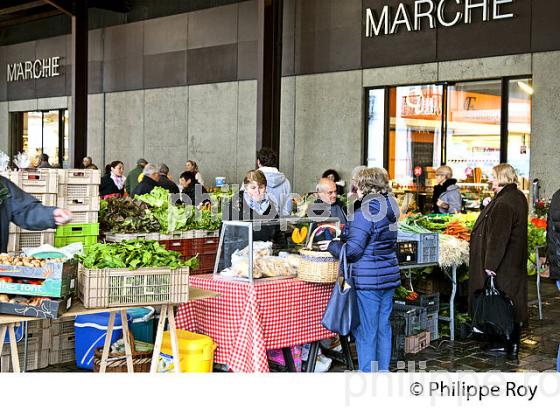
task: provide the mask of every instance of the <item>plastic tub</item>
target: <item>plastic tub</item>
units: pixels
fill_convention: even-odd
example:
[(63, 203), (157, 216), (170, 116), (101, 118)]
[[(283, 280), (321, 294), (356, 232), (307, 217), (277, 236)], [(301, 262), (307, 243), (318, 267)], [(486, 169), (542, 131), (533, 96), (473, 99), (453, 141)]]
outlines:
[[(92, 370), (93, 364), (94, 352), (97, 347), (104, 346), (110, 313), (99, 313), (97, 314), (83, 315), (77, 316), (74, 323), (75, 333), (75, 345), (76, 365), (80, 368)], [(111, 341), (113, 343), (122, 337), (122, 325), (120, 313), (117, 312), (115, 319)], [(127, 314), (129, 325), (130, 319)]]
[(138, 308), (127, 309), (127, 315), (132, 319), (131, 330), (135, 339), (141, 341), (154, 344), (154, 317), (155, 309), (152, 307), (142, 307)]
[[(210, 337), (186, 331), (186, 330), (177, 329), (180, 369), (181, 372), (212, 372), (214, 353), (217, 346)], [(169, 332), (165, 331), (163, 337), (160, 356), (158, 362), (158, 372), (174, 372), (172, 347)]]

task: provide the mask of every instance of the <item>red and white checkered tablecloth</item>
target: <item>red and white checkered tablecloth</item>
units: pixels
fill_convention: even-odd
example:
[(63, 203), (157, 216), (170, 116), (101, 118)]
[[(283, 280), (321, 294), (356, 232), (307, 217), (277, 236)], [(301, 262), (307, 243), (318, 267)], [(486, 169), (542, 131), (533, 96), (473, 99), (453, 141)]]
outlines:
[(177, 327), (211, 337), (218, 346), (215, 356), (215, 362), (228, 365), (231, 370), (238, 372), (269, 372), (266, 350), (299, 345), (336, 336), (319, 324), (333, 287), (329, 284), (314, 284), (295, 279), (256, 282), (252, 284), (243, 282), (215, 279), (210, 275), (190, 276), (190, 286), (221, 293), (222, 297), (192, 301), (180, 306), (176, 315)]

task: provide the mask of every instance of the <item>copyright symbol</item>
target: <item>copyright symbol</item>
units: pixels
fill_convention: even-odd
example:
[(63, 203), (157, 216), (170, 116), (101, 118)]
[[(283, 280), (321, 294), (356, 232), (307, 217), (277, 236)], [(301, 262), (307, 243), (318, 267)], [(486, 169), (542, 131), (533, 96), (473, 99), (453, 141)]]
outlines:
[(418, 382), (414, 382), (410, 387), (410, 392), (415, 396), (419, 396), (422, 394), (424, 390), (422, 384)]

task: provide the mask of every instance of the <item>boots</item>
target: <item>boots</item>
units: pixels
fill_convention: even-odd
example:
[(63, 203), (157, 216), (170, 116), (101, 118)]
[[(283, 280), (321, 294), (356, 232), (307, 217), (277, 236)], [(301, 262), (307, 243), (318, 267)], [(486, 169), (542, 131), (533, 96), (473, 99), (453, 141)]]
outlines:
[(507, 358), (510, 360), (517, 360), (518, 358), (519, 349), (521, 332), (521, 326), (519, 323), (515, 323), (510, 339), (507, 344)]

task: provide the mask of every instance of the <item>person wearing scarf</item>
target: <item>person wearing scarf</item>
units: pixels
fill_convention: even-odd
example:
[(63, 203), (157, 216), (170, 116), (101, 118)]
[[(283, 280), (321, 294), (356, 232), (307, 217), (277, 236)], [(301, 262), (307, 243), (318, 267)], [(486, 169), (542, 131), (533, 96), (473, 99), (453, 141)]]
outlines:
[(99, 194), (102, 200), (110, 197), (116, 197), (123, 196), (125, 192), (125, 183), (126, 179), (124, 176), (124, 165), (122, 161), (113, 161), (108, 168), (110, 168), (109, 172), (104, 176), (101, 179)]
[[(223, 220), (240, 220), (244, 221), (261, 220), (271, 220), (279, 217), (277, 206), (272, 198), (267, 192), (267, 180), (263, 172), (259, 170), (252, 170), (247, 173), (244, 179), (243, 186), (243, 191), (235, 194), (230, 203), (230, 206), (224, 209)], [(262, 226), (259, 231), (254, 230), (254, 241), (265, 241), (272, 240), (277, 234), (277, 227), (271, 226)]]
[(441, 166), (436, 171), (436, 177), (437, 185), (434, 186), (434, 190), (432, 198), (433, 206), (433, 212), (437, 214), (450, 214), (461, 213), (462, 209), (462, 196), (459, 188), (457, 185), (457, 180), (453, 178), (453, 170), (448, 166)]

